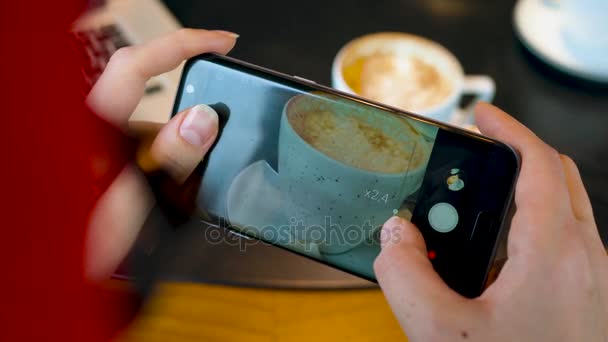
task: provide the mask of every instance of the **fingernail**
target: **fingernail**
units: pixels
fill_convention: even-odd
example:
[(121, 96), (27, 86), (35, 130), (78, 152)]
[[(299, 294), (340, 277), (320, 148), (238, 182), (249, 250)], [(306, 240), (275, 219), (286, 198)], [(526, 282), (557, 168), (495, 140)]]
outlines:
[(214, 30), (214, 32), (220, 33), (228, 36), (235, 39), (239, 38), (241, 36), (238, 34), (233, 32), (222, 30)]
[(381, 230), (380, 235), (380, 242), (382, 248), (387, 244), (393, 240), (394, 236), (403, 222), (401, 217), (397, 216), (390, 217), (390, 219), (386, 221)]
[(180, 136), (189, 143), (194, 146), (201, 147), (211, 138), (218, 123), (218, 118), (216, 112), (208, 106), (204, 105), (198, 105), (192, 108), (191, 108), (186, 117), (182, 122), (179, 131)]

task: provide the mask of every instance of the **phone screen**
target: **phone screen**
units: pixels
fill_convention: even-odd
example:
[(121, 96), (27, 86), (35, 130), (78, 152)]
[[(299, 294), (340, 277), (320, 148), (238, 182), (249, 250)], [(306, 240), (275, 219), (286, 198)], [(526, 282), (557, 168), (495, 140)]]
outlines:
[[(220, 117), (220, 131), (216, 143), (200, 167), (202, 177), (196, 205), (205, 219), (274, 245), (280, 246), (374, 281), (373, 263), (380, 250), (380, 228), (389, 217), (396, 215), (413, 221), (423, 233), (437, 268), (446, 276), (457, 270), (485, 274), (496, 241), (499, 223), (504, 219), (517, 169), (517, 158), (509, 148), (487, 139), (437, 125), (416, 117), (335, 93), (328, 89), (284, 77), (215, 55), (206, 55), (192, 60), (186, 65), (173, 113), (198, 104), (206, 104), (215, 109)], [(483, 253), (471, 250), (475, 244), (482, 245)], [(453, 266), (455, 262), (469, 264), (463, 268)]]

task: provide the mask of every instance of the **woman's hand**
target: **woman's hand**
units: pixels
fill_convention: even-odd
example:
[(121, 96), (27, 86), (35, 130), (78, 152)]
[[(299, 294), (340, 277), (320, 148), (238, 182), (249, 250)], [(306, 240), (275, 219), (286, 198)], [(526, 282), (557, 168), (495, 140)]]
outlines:
[[(232, 49), (238, 36), (231, 32), (182, 29), (140, 46), (129, 47), (118, 50), (112, 57), (104, 72), (87, 97), (87, 103), (92, 110), (107, 121), (126, 130), (128, 119), (144, 94), (145, 82), (152, 77), (169, 71), (177, 67), (182, 61), (196, 55), (207, 52), (215, 52), (225, 54)], [(110, 275), (125, 256), (136, 237), (153, 204), (153, 198), (144, 179), (135, 166), (129, 164), (120, 173), (98, 202), (92, 214), (88, 235), (86, 253), (86, 268), (87, 276), (94, 279), (101, 279)], [(150, 147), (149, 154), (153, 163), (167, 172), (178, 182), (182, 181), (190, 174), (206, 153), (216, 137), (218, 129), (218, 118), (213, 109), (204, 105), (198, 105), (179, 113), (160, 129)]]
[(590, 202), (577, 168), (571, 159), (556, 152), (520, 123), (493, 106), (482, 104), (476, 108), (478, 126), (484, 134), (510, 144), (521, 152), (522, 165), (515, 196), (517, 210), (512, 222), (508, 243), (508, 259), (497, 279), (481, 296), (475, 299), (467, 299), (452, 291), (435, 272), (428, 258), (423, 237), (414, 225), (407, 221), (397, 218), (390, 219), (383, 228), (384, 233), (398, 231), (399, 239), (381, 239), (388, 242), (374, 264), (378, 280), (392, 309), (411, 341), (451, 341), (465, 339), (472, 341), (608, 341), (608, 259), (597, 230)]

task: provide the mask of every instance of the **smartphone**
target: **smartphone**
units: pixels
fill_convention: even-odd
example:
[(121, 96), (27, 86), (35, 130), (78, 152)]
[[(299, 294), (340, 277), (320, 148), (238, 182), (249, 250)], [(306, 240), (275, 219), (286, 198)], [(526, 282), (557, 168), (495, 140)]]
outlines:
[[(216, 142), (196, 171), (201, 183), (195, 199), (196, 215), (211, 225), (222, 226), (257, 242), (275, 245), (375, 282), (373, 263), (380, 250), (380, 228), (389, 217), (397, 215), (412, 221), (423, 234), (433, 267), (451, 288), (468, 297), (480, 295), (492, 262), (501, 230), (508, 216), (519, 166), (519, 155), (510, 147), (498, 141), (423, 117), (331, 89), (296, 76), (289, 76), (225, 56), (206, 54), (187, 60), (174, 104), (173, 115), (199, 103), (213, 107), (220, 117), (220, 129)], [(387, 234), (384, 239), (397, 239), (397, 234)]]

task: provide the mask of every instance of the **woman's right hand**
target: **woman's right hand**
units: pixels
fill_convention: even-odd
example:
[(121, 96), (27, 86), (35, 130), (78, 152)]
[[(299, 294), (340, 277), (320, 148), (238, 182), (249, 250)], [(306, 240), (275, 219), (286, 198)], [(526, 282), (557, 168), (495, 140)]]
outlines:
[(382, 240), (387, 241), (375, 263), (375, 270), (381, 287), (394, 313), (411, 341), (453, 341), (458, 340), (483, 341), (608, 341), (608, 257), (600, 239), (589, 199), (577, 168), (571, 159), (558, 153), (521, 124), (499, 109), (487, 104), (481, 104), (476, 108), (478, 125), (482, 133), (512, 145), (521, 152), (522, 164), (515, 195), (516, 211), (508, 238), (508, 259), (497, 279), (480, 297), (473, 299), (464, 298), (449, 288), (434, 270), (428, 258), (424, 240), (417, 228), (410, 222), (394, 217), (385, 224), (382, 234), (397, 234), (398, 238), (384, 236)]

